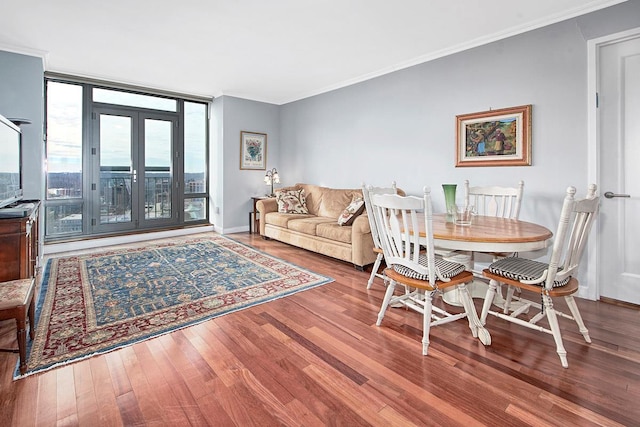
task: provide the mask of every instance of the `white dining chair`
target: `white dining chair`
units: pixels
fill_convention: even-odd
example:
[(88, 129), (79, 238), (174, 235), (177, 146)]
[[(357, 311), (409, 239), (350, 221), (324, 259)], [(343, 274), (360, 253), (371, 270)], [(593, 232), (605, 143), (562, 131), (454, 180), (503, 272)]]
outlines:
[[(422, 354), (426, 356), (428, 352), (430, 327), (439, 325), (466, 318), (473, 336), (478, 337), (483, 344), (489, 345), (491, 341), (488, 331), (481, 325), (466, 284), (473, 280), (473, 275), (462, 265), (435, 257), (433, 240), (432, 209), (429, 187), (425, 187), (423, 197), (393, 195), (387, 194), (371, 194), (371, 207), (383, 250), (385, 261), (388, 265), (385, 274), (389, 283), (378, 316), (376, 325), (380, 326), (389, 306), (403, 305), (422, 314), (423, 320)], [(433, 297), (443, 290), (454, 286), (458, 288), (464, 309), (463, 313), (450, 313), (432, 304)], [(394, 295), (395, 287), (398, 283), (405, 286), (405, 294)], [(419, 232), (421, 222), (424, 226), (426, 236), (421, 238)]]
[(464, 201), (466, 206), (470, 205), (474, 206), (475, 212), (478, 215), (518, 219), (520, 211), (522, 198), (524, 189), (524, 181), (521, 180), (516, 187), (492, 186), (470, 186), (469, 180), (464, 180)]
[[(518, 219), (521, 208), (524, 189), (524, 181), (520, 180), (517, 186), (513, 187), (499, 186), (470, 186), (469, 180), (465, 180), (463, 185), (464, 199), (465, 206), (474, 206), (474, 211), (476, 215), (499, 217), (513, 219)], [(503, 300), (501, 288), (498, 292), (498, 297), (506, 313), (508, 312), (513, 296), (515, 288), (507, 286), (506, 295)], [(490, 252), (491, 260), (495, 261), (501, 258), (514, 255), (506, 253)], [(482, 277), (482, 270), (474, 267), (471, 268), (476, 277)], [(472, 252), (470, 263), (473, 267), (476, 260), (476, 254)]]
[[(549, 262), (545, 263), (518, 257), (510, 257), (499, 259), (482, 272), (491, 281), (486, 295), (480, 320), (485, 325), (488, 314), (528, 328), (553, 335), (563, 368), (568, 368), (567, 353), (563, 345), (561, 332), (558, 321), (558, 316), (574, 320), (587, 343), (591, 342), (588, 331), (583, 321), (573, 296), (578, 290), (577, 272), (588, 238), (591, 227), (598, 213), (599, 205), (599, 198), (596, 194), (596, 184), (591, 184), (584, 200), (575, 200), (576, 188), (568, 187), (564, 200)], [(518, 298), (522, 305), (508, 314), (492, 311), (491, 307), (499, 282), (538, 294), (540, 302)], [(564, 297), (571, 314), (566, 314), (558, 310), (552, 299), (556, 297)], [(547, 318), (548, 328), (539, 324), (543, 318)], [(538, 311), (535, 315), (528, 314), (532, 307)]]
[(375, 276), (384, 280), (384, 275), (378, 272), (382, 261), (384, 257), (378, 232), (371, 208), (370, 194), (397, 194), (396, 182), (394, 180), (390, 187), (379, 187), (367, 186), (363, 183), (362, 188), (363, 196), (368, 217), (372, 236), (374, 245), (374, 251), (377, 255), (372, 268), (371, 274), (367, 283), (367, 289), (371, 289), (375, 278)]

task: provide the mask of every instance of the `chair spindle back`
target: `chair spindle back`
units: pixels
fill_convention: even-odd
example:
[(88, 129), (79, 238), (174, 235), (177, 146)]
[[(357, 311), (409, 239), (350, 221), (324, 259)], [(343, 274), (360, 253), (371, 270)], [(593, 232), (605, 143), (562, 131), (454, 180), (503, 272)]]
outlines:
[[(435, 269), (435, 262), (433, 242), (432, 219), (432, 207), (429, 187), (425, 187), (423, 198), (411, 196), (371, 194), (371, 204), (382, 245), (384, 256), (388, 265), (396, 264), (405, 266), (421, 274), (428, 275), (430, 284), (435, 287), (436, 280), (449, 281), (441, 276)], [(426, 247), (427, 267), (423, 266), (419, 262), (421, 247)], [(421, 238), (418, 231), (423, 223), (427, 238)], [(433, 271), (437, 274), (429, 274)]]
[(564, 200), (560, 218), (554, 241), (545, 287), (551, 289), (554, 281), (559, 281), (574, 274), (577, 270), (585, 248), (592, 225), (599, 211), (599, 198), (596, 194), (597, 186), (592, 183), (588, 189), (586, 198), (581, 200), (575, 200), (576, 187), (569, 187)]
[(518, 186), (513, 188), (509, 187), (494, 186), (482, 187), (479, 186), (469, 187), (469, 180), (464, 180), (464, 199), (466, 205), (474, 205), (475, 211), (478, 215), (499, 217), (517, 219), (520, 211), (524, 185), (523, 180), (519, 181)]
[(371, 231), (374, 245), (375, 248), (382, 249), (382, 247), (376, 223), (373, 214), (371, 206), (371, 194), (397, 194), (396, 182), (392, 181), (391, 187), (380, 187), (366, 186), (363, 182), (362, 191), (365, 204), (365, 208), (368, 216)]

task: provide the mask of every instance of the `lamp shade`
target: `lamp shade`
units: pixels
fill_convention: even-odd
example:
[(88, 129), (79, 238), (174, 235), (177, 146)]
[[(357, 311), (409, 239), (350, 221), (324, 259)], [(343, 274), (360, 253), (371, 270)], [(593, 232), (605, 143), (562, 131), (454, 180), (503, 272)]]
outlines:
[(265, 184), (271, 186), (271, 192), (268, 196), (274, 196), (274, 184), (279, 184), (280, 182), (280, 178), (277, 170), (275, 167), (270, 170), (267, 170), (264, 179)]

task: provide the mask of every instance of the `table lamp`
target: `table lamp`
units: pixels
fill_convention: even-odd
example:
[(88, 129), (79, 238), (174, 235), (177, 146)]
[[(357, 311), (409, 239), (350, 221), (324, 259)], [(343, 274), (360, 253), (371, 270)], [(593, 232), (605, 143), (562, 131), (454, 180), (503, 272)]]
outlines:
[(280, 180), (278, 172), (276, 168), (275, 167), (266, 172), (264, 179), (265, 184), (271, 186), (271, 191), (269, 195), (271, 197), (275, 196), (274, 191), (274, 183), (280, 184)]

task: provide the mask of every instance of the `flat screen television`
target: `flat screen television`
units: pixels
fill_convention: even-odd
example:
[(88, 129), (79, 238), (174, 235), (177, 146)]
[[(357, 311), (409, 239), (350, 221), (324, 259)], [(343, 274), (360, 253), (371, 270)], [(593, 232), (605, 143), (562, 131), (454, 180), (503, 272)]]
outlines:
[(21, 143), (21, 135), (20, 128), (4, 117), (0, 115), (0, 208), (8, 205), (22, 199), (23, 195), (22, 180)]

